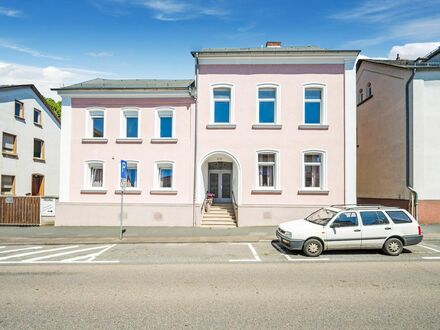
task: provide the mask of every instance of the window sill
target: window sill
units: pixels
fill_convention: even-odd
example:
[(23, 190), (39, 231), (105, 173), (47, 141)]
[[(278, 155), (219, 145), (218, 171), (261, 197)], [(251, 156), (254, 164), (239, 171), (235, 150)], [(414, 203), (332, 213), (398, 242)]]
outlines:
[(329, 193), (329, 191), (327, 190), (314, 190), (302, 189), (298, 191), (298, 195), (328, 195)]
[(36, 162), (42, 163), (46, 163), (45, 159), (33, 157), (33, 161)]
[(107, 194), (107, 190), (105, 189), (83, 189), (79, 192), (82, 194)]
[(141, 144), (143, 143), (143, 139), (141, 138), (117, 138), (116, 141), (117, 144)]
[(176, 138), (154, 138), (149, 141), (153, 144), (176, 144), (178, 141), (178, 139)]
[(252, 129), (273, 130), (280, 130), (282, 129), (282, 125), (280, 124), (254, 124), (253, 126), (252, 124)]
[(108, 139), (106, 138), (82, 138), (82, 143), (85, 144), (106, 144), (108, 143)]
[(24, 117), (16, 116), (14, 114), (15, 119), (24, 123), (26, 123), (26, 121)]
[(373, 95), (368, 96), (366, 99), (365, 99), (356, 105), (359, 106), (361, 105), (373, 97)]
[[(124, 191), (124, 195), (139, 195), (143, 192), (141, 190), (133, 189), (125, 189)], [(116, 191), (115, 189), (115, 194), (119, 194), (118, 195), (122, 194), (122, 190), (121, 189), (117, 189)]]
[(264, 194), (271, 195), (280, 195), (282, 194), (282, 190), (272, 189), (253, 189), (255, 190), (251, 190), (251, 194), (256, 195), (266, 195)]
[(177, 195), (177, 190), (150, 190), (150, 195)]
[(327, 130), (329, 129), (329, 125), (315, 124), (302, 124), (298, 126), (299, 131), (300, 130)]
[(206, 129), (236, 129), (236, 125), (234, 124), (208, 124), (207, 126), (206, 124)]
[(14, 153), (6, 152), (2, 152), (2, 155), (5, 157), (18, 159), (18, 154)]
[(34, 127), (35, 126), (39, 128), (43, 128), (41, 124), (38, 123), (34, 123)]

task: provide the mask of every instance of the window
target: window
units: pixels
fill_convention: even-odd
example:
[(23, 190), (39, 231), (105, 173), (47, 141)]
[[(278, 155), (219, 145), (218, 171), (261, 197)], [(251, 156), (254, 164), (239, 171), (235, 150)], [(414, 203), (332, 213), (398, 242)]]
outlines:
[(368, 82), (367, 85), (367, 98), (372, 96), (372, 91), (371, 82)]
[(1, 194), (4, 195), (15, 195), (15, 176), (6, 175), (2, 175), (1, 178)]
[(15, 116), (22, 119), (24, 118), (24, 104), (21, 102), (17, 100), (15, 100)]
[(275, 188), (276, 172), (276, 153), (258, 153), (258, 186), (261, 188)]
[(214, 123), (221, 124), (230, 123), (231, 93), (231, 88), (216, 88), (213, 90), (214, 108)]
[(124, 125), (123, 132), (123, 136), (127, 138), (137, 138), (139, 137), (138, 112), (137, 110), (126, 110), (124, 111), (123, 112), (123, 121)]
[(363, 89), (360, 89), (359, 92), (359, 103), (360, 103), (364, 100), (364, 96)]
[(360, 212), (362, 220), (363, 225), (365, 226), (374, 225), (378, 225), (389, 224), (389, 222), (386, 217), (384, 213), (381, 211), (363, 211), (365, 212)]
[(34, 124), (41, 126), (41, 111), (37, 109), (34, 109), (34, 111), (33, 120)]
[(323, 188), (323, 153), (314, 152), (304, 153), (304, 174), (303, 183), (305, 188), (314, 189), (318, 189)]
[(127, 188), (137, 188), (138, 186), (138, 166), (137, 162), (127, 162)]
[(90, 136), (94, 138), (103, 138), (104, 136), (104, 111), (96, 110), (92, 111), (89, 111), (90, 120), (89, 125), (90, 129), (89, 130), (89, 136)]
[(405, 212), (401, 211), (386, 211), (387, 215), (391, 218), (394, 224), (401, 224), (408, 223), (412, 223), (412, 221), (411, 219)]
[(347, 213), (342, 213), (337, 217), (333, 223), (334, 226), (335, 224), (335, 227), (345, 227), (358, 226), (358, 220), (357, 216), (355, 212), (345, 212)]
[(163, 189), (172, 189), (173, 187), (173, 164), (171, 163), (160, 163), (157, 165), (158, 181), (158, 185), (157, 183), (158, 188)]
[(258, 114), (258, 122), (263, 124), (270, 123), (275, 123), (276, 118), (276, 88), (259, 88), (258, 93), (258, 105), (259, 109)]
[(103, 186), (103, 162), (99, 161), (95, 161), (97, 162), (88, 162), (87, 164), (87, 168), (86, 187), (89, 188), (102, 188)]
[(34, 139), (33, 156), (35, 158), (40, 159), (44, 159), (44, 141), (38, 139)]
[(314, 125), (323, 123), (322, 98), (323, 100), (323, 88), (313, 87), (306, 87), (304, 93), (304, 124), (310, 124)]
[(173, 112), (171, 111), (160, 111), (159, 114), (159, 137), (162, 138), (172, 138), (173, 136)]
[(5, 153), (12, 154), (16, 154), (17, 152), (17, 140), (16, 136), (11, 134), (5, 133), (3, 133), (2, 144), (2, 152)]

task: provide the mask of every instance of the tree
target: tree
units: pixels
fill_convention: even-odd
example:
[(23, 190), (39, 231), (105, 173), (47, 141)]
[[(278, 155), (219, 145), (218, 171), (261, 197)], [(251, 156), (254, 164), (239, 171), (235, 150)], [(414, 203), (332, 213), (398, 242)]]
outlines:
[(61, 105), (61, 101), (56, 102), (51, 98), (46, 98), (46, 102), (47, 102), (51, 109), (58, 117), (59, 118), (61, 118), (61, 110), (62, 106)]

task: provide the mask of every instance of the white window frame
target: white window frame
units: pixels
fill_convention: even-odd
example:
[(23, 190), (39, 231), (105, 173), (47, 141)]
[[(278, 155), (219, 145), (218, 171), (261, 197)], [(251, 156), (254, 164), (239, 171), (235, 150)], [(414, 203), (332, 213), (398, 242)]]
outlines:
[[(216, 125), (220, 126), (225, 125), (234, 125), (235, 121), (235, 95), (234, 84), (230, 83), (216, 83), (210, 85), (210, 125)], [(225, 88), (230, 89), (230, 95), (229, 118), (229, 122), (225, 123), (219, 123), (215, 122), (215, 107), (214, 90), (217, 89), (227, 89)]]
[[(327, 153), (325, 150), (311, 149), (309, 150), (303, 150), (301, 154), (301, 190), (312, 191), (327, 191)], [(321, 155), (320, 172), (320, 187), (305, 187), (305, 165), (313, 165), (317, 163), (313, 163), (305, 162), (305, 155)]]
[[(139, 139), (141, 135), (140, 114), (140, 112), (138, 108), (123, 108), (122, 110), (121, 108), (120, 125), (120, 137), (123, 139)], [(137, 137), (127, 137), (127, 118), (137, 118), (138, 120), (138, 126)], [(105, 123), (105, 118), (104, 120), (104, 125)], [(105, 134), (105, 130), (104, 128), (104, 132)]]
[[(155, 138), (163, 140), (176, 139), (176, 112), (175, 108), (169, 107), (162, 107), (156, 109), (155, 122)], [(161, 133), (160, 128), (160, 121), (161, 117), (171, 117), (172, 119), (172, 136), (170, 137), (161, 137), (160, 134)]]
[[(171, 161), (157, 161), (156, 163), (155, 161), (154, 174), (154, 184), (155, 190), (170, 191), (176, 190), (175, 189), (176, 184), (175, 181), (175, 162)], [(171, 187), (160, 187), (160, 169), (161, 167), (165, 167), (170, 168), (170, 166), (172, 170), (172, 174)]]
[[(105, 166), (105, 162), (101, 160), (87, 160), (89, 161), (85, 161), (84, 168), (84, 190), (106, 190), (105, 185), (106, 184), (105, 175), (106, 171)], [(103, 181), (102, 187), (93, 187), (90, 181), (91, 175), (91, 171), (90, 173), (91, 167), (92, 165), (96, 165), (99, 164), (102, 166), (103, 174), (102, 182)]]
[[(104, 108), (89, 108), (85, 111), (87, 111), (86, 116), (86, 137), (89, 139), (105, 139), (106, 137), (107, 131), (107, 127), (106, 112)], [(101, 118), (101, 114), (104, 122), (103, 126), (104, 132), (103, 137), (93, 137), (93, 118)]]
[[(264, 149), (262, 150), (258, 150), (256, 151), (255, 166), (255, 185), (256, 189), (254, 190), (280, 190), (281, 175), (280, 174), (280, 154), (278, 150), (268, 149)], [(259, 165), (264, 165), (267, 163), (259, 163), (258, 158), (259, 154), (274, 154), (275, 156), (274, 173), (274, 186), (272, 187), (259, 186)]]
[[(259, 125), (279, 125), (281, 122), (281, 87), (279, 84), (273, 83), (260, 83), (256, 85), (256, 123)], [(275, 100), (274, 119), (274, 123), (262, 123), (260, 122), (259, 113), (259, 100), (260, 102), (259, 95), (259, 90), (261, 89), (275, 89)], [(269, 99), (264, 99), (267, 100), (271, 100)]]
[[(135, 187), (126, 187), (125, 190), (133, 190), (137, 191), (140, 190), (141, 185), (140, 184), (140, 169), (139, 171), (140, 165), (140, 161), (136, 160), (126, 160), (127, 164), (127, 169), (135, 164), (137, 169), (137, 186)], [(120, 175), (121, 173), (121, 165), (119, 161), (119, 182), (117, 183), (120, 183), (121, 179)], [(117, 190), (121, 189), (121, 187), (118, 187)]]
[[(303, 86), (302, 96), (303, 110), (302, 118), (303, 117), (302, 121), (303, 125), (312, 126), (320, 126), (327, 125), (327, 85), (324, 83), (314, 82), (309, 83), (305, 83), (301, 86)], [(306, 100), (309, 102), (316, 102), (321, 104), (320, 111), (320, 119), (321, 119), (319, 124), (313, 124), (305, 122), (306, 115), (305, 117), (306, 106), (305, 108)], [(311, 100), (306, 99), (305, 94), (307, 89), (321, 89), (321, 101), (311, 99)]]
[[(42, 126), (42, 111), (36, 108), (34, 108), (33, 112), (33, 116), (32, 120), (35, 125)], [(37, 122), (34, 121), (35, 117), (35, 115), (36, 111), (39, 115), (39, 121)]]

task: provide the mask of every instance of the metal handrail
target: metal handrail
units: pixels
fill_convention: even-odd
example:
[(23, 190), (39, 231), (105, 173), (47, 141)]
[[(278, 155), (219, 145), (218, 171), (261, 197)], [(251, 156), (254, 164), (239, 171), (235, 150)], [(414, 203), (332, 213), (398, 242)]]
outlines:
[(206, 202), (207, 204), (207, 199), (208, 191), (206, 191), (204, 200), (203, 201), (201, 207), (201, 214), (203, 214), (205, 208)]
[(233, 190), (231, 190), (232, 196), (232, 200), (234, 213), (237, 224), (238, 222), (238, 205), (236, 201), (235, 195)]

